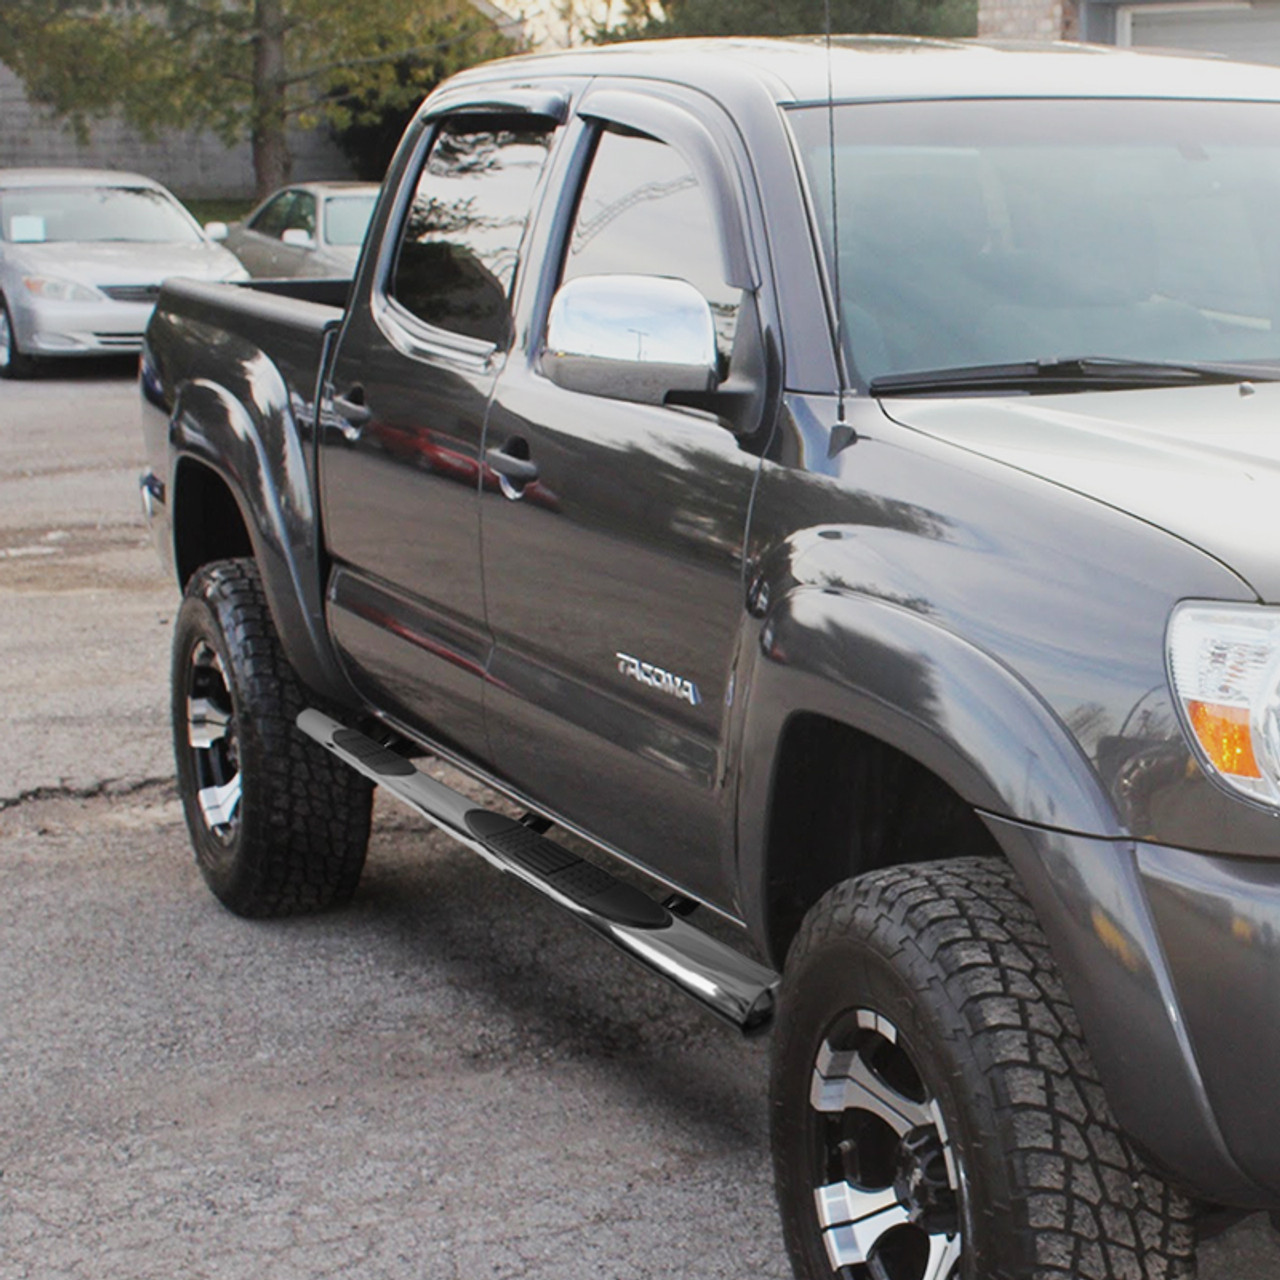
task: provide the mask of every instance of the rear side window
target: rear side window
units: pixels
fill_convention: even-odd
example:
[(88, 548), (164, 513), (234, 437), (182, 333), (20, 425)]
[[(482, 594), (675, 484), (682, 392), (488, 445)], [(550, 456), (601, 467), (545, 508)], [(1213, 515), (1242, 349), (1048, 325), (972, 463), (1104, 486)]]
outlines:
[(563, 283), (583, 276), (621, 273), (680, 278), (695, 286), (712, 306), (721, 357), (731, 354), (742, 292), (724, 282), (722, 239), (709, 197), (688, 164), (674, 147), (644, 135), (609, 128), (601, 134), (580, 200), (561, 275)]
[(399, 304), (423, 322), (455, 334), (502, 344), (508, 334), (510, 293), (533, 194), (547, 156), (554, 127), (550, 121), (520, 117), (462, 116), (446, 120), (440, 127), (423, 168), (402, 231), (389, 294)]

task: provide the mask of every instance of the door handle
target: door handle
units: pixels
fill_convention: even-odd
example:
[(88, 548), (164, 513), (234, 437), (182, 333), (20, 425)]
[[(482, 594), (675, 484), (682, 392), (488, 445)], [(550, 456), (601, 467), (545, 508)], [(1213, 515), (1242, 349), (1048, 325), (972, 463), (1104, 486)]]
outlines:
[(348, 443), (355, 444), (360, 440), (365, 425), (372, 418), (372, 411), (364, 404), (364, 389), (360, 386), (354, 386), (346, 396), (340, 396), (330, 390), (329, 402), (336, 426)]
[[(372, 416), (372, 411), (360, 400), (356, 400), (334, 394), (331, 403), (336, 413), (352, 427), (360, 427), (367, 423)], [(352, 395), (356, 394), (359, 389), (354, 389)]]
[(537, 464), (530, 460), (519, 457), (507, 451), (506, 447), (492, 447), (486, 451), (486, 460), (494, 472), (518, 485), (525, 485), (537, 479), (539, 472)]

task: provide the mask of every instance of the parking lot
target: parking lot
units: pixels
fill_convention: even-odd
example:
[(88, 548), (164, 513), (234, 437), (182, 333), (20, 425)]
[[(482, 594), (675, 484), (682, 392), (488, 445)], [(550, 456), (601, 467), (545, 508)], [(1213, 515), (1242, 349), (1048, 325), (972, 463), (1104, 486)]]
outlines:
[[(351, 909), (321, 918), (261, 924), (231, 917), (205, 891), (191, 860), (172, 784), (167, 724), (167, 650), (176, 600), (139, 523), (135, 482), (142, 458), (129, 365), (90, 366), (0, 388), (0, 816), (0, 1278), (98, 1280), (404, 1278), (781, 1280), (787, 1273), (772, 1203), (764, 1100), (768, 1044), (742, 1042), (512, 882), (452, 846), (404, 811), (381, 802), (366, 877)], [(1264, 1218), (1250, 1218), (1204, 1248), (1203, 1280), (1276, 1280), (1280, 1249)]]

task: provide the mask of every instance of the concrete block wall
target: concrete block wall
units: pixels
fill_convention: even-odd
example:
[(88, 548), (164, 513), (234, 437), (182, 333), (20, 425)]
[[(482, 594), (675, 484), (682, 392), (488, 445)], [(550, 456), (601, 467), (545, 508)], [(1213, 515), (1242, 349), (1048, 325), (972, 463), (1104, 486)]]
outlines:
[[(246, 142), (228, 149), (214, 134), (193, 131), (172, 131), (151, 142), (118, 121), (96, 122), (88, 145), (80, 145), (71, 131), (29, 100), (19, 78), (0, 64), (0, 167), (61, 165), (126, 170), (150, 176), (187, 198), (249, 198), (255, 189), (250, 147)], [(293, 178), (297, 180), (349, 178), (352, 168), (324, 129), (295, 133), (290, 138), (294, 158)]]
[(1078, 27), (1077, 7), (1073, 0), (979, 0), (978, 33), (982, 37), (1040, 40), (1076, 39)]

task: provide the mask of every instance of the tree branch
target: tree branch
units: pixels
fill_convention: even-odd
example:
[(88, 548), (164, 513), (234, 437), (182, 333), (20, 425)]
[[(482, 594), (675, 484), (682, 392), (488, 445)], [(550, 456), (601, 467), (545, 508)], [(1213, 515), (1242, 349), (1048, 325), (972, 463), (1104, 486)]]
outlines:
[(397, 50), (391, 52), (358, 58), (340, 59), (321, 64), (287, 77), (285, 83), (291, 86), (307, 82), (334, 71), (354, 69), (397, 62), (405, 59), (443, 50), (458, 44), (490, 34), (482, 29), (475, 29), (441, 41)]

